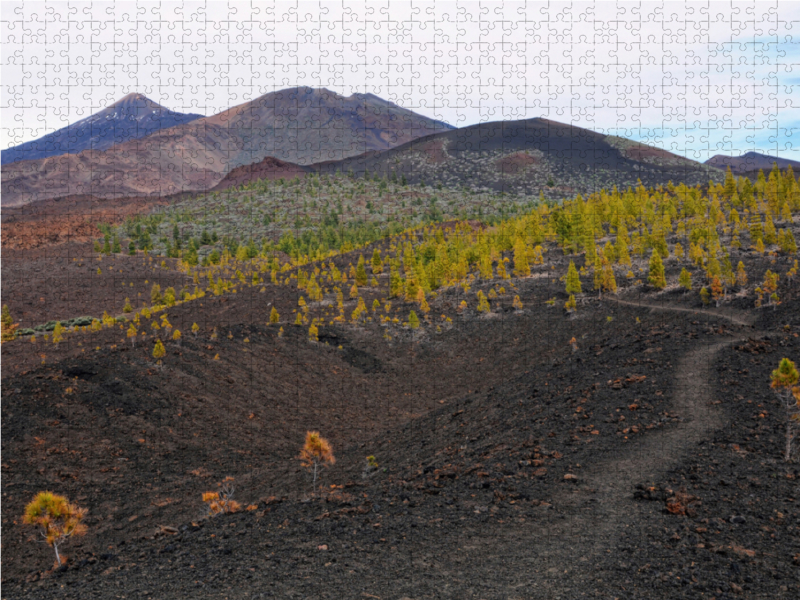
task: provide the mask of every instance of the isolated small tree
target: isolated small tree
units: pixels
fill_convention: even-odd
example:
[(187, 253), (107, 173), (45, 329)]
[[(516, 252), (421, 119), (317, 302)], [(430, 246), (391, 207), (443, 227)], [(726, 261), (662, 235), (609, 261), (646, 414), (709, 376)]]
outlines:
[(491, 308), (488, 299), (481, 289), (477, 293), (478, 304), (477, 308), (478, 312), (485, 312), (487, 313), (491, 311)]
[(351, 299), (355, 299), (359, 297), (359, 293), (357, 285), (354, 283), (350, 290), (349, 295)]
[(702, 301), (704, 305), (708, 305), (710, 302), (710, 294), (707, 288), (704, 285), (699, 292), (701, 300)]
[(220, 490), (216, 491), (204, 492), (201, 499), (208, 505), (208, 515), (213, 517), (218, 514), (233, 513), (237, 512), (241, 507), (237, 501), (233, 500), (233, 496), (235, 489), (233, 485), (234, 478), (229, 476), (217, 485)]
[(576, 301), (574, 295), (571, 294), (568, 299), (564, 306), (565, 310), (569, 313), (575, 312), (576, 308)]
[(14, 323), (7, 305), (4, 305), (2, 309), (2, 319), (0, 322), (0, 327), (2, 328), (1, 336), (2, 342), (14, 340), (16, 337), (16, 330), (18, 327), (18, 323)]
[(132, 345), (132, 348), (135, 348), (135, 343), (137, 335), (137, 331), (133, 323), (131, 323), (128, 329), (126, 334)]
[(721, 279), (716, 275), (712, 277), (711, 286), (711, 294), (716, 306), (718, 307), (722, 301), (724, 296), (724, 290)]
[(316, 482), (319, 468), (327, 464), (331, 465), (335, 464), (335, 460), (330, 443), (324, 437), (323, 439), (318, 431), (308, 431), (306, 434), (305, 443), (298, 458), (300, 459), (303, 466), (313, 470), (313, 480), (312, 487), (316, 490)]
[(419, 319), (415, 312), (412, 310), (409, 315), (408, 323), (410, 328), (412, 329), (416, 329), (419, 327), (420, 323)]
[(173, 341), (175, 341), (178, 346), (180, 346), (181, 340), (182, 335), (180, 331), (176, 328), (173, 333), (172, 336)]
[(383, 265), (381, 257), (379, 250), (375, 248), (373, 253), (372, 260), (372, 272), (377, 275), (383, 273)]
[(582, 289), (579, 275), (575, 266), (574, 261), (571, 260), (568, 269), (566, 283), (566, 292), (569, 294), (581, 293)]
[(54, 549), (57, 564), (60, 568), (63, 562), (58, 548), (71, 537), (85, 535), (87, 528), (82, 522), (86, 514), (86, 510), (68, 502), (67, 498), (48, 491), (38, 493), (26, 507), (22, 523), (39, 528), (44, 541)]
[(659, 252), (654, 250), (650, 257), (648, 282), (657, 289), (662, 289), (666, 286), (666, 282), (663, 263)]
[(771, 373), (771, 387), (775, 392), (787, 413), (786, 445), (784, 457), (785, 462), (790, 462), (793, 449), (794, 433), (797, 426), (800, 422), (800, 390), (797, 386), (800, 376), (794, 362), (784, 357), (779, 364), (778, 368)]
[(269, 320), (270, 324), (276, 324), (279, 322), (280, 316), (278, 312), (274, 306), (273, 305), (270, 312), (270, 316)]
[(309, 340), (315, 342), (319, 341), (318, 334), (318, 330), (317, 326), (313, 323), (312, 323), (309, 328), (308, 332)]
[(196, 337), (200, 329), (197, 323), (195, 321), (192, 326), (191, 328), (192, 334)]
[(153, 356), (157, 361), (158, 366), (163, 369), (163, 367), (161, 359), (165, 356), (166, 352), (165, 348), (163, 344), (160, 339), (157, 339), (154, 348), (153, 352)]
[(123, 307), (123, 312), (125, 313), (129, 313), (133, 311), (133, 308), (130, 302), (130, 299), (126, 297), (124, 306)]
[(523, 306), (523, 305), (520, 299), (519, 295), (515, 295), (514, 299), (512, 303), (514, 309), (517, 310), (522, 310)]
[(60, 322), (57, 322), (53, 330), (52, 339), (53, 344), (57, 344), (63, 341), (63, 335), (64, 329)]

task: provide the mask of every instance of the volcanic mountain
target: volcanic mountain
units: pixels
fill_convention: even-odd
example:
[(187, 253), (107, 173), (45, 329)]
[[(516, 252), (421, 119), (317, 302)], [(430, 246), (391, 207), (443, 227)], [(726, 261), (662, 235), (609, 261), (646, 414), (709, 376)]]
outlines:
[(788, 159), (776, 157), (755, 152), (748, 152), (738, 157), (722, 155), (715, 155), (704, 163), (725, 170), (729, 165), (734, 175), (738, 175), (757, 176), (759, 170), (764, 170), (766, 175), (773, 167), (773, 163), (777, 163), (779, 169), (784, 170), (790, 166), (795, 170), (800, 169), (800, 162)]
[(3, 150), (0, 154), (2, 165), (23, 160), (35, 160), (63, 154), (76, 154), (85, 150), (105, 150), (116, 144), (144, 137), (156, 131), (190, 122), (203, 117), (199, 114), (185, 114), (172, 111), (137, 93), (131, 93), (110, 106), (82, 120), (37, 139)]
[(578, 193), (587, 193), (603, 188), (635, 186), (639, 180), (646, 186), (683, 182), (689, 185), (708, 183), (709, 179), (722, 181), (723, 171), (648, 145), (541, 118), (533, 118), (528, 120), (491, 122), (426, 136), (381, 153), (368, 153), (341, 161), (324, 163), (314, 167), (323, 172), (347, 172), (376, 174), (389, 177), (404, 177), (411, 183), (423, 182), (476, 189), (489, 189), (515, 193), (543, 193), (550, 198)]
[(328, 90), (303, 87), (273, 92), (215, 115), (157, 131), (145, 137), (120, 143), (105, 151), (87, 150), (80, 153), (4, 165), (2, 175), (2, 203), (7, 206), (19, 206), (38, 200), (87, 193), (102, 198), (117, 198), (127, 196), (164, 196), (183, 191), (198, 191), (215, 187), (233, 168), (258, 162), (268, 156), (304, 165), (322, 161), (342, 159), (369, 151), (385, 150), (431, 133), (451, 129), (450, 125), (425, 117), (369, 94), (356, 94), (344, 97)]

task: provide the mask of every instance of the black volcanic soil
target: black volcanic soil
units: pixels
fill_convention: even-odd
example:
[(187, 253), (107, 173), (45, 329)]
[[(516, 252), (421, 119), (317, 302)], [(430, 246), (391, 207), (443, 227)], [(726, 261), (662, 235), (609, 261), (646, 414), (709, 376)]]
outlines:
[[(42, 349), (22, 340), (2, 345), (3, 597), (13, 598), (241, 598), (245, 597), (374, 598), (796, 598), (800, 592), (800, 466), (782, 462), (784, 416), (769, 387), (769, 374), (784, 355), (800, 361), (798, 285), (782, 282), (778, 309), (752, 309), (752, 297), (718, 309), (703, 309), (676, 292), (656, 295), (641, 286), (615, 299), (588, 299), (571, 318), (543, 303), (564, 288), (552, 277), (516, 281), (524, 311), (511, 310), (512, 295), (501, 296), (490, 316), (456, 316), (457, 295), (443, 294), (432, 302), (432, 314), (452, 315), (453, 327), (383, 340), (379, 325), (322, 327), (319, 344), (307, 341), (305, 329), (283, 324), (285, 336), (264, 324), (273, 303), (286, 319), (297, 302), (296, 291), (284, 287), (250, 288), (169, 309), (169, 320), (185, 334), (181, 346), (170, 342), (162, 371), (150, 357), (151, 340), (132, 349), (120, 329), (74, 335), (40, 360)], [(62, 493), (88, 509), (89, 535), (65, 546), (69, 566), (53, 573), (51, 549), (27, 540), (33, 533), (19, 524), (25, 503), (42, 488)], [(312, 494), (310, 479), (296, 457), (307, 429), (318, 429), (332, 442), (338, 463), (322, 473), (321, 488)], [(205, 519), (200, 495), (228, 475), (236, 477), (236, 499), (257, 509)], [(750, 273), (762, 273), (769, 260), (745, 255)], [(380, 470), (363, 478), (365, 455), (375, 455)], [(195, 320), (202, 328), (197, 339), (187, 332)], [(678, 497), (689, 514), (672, 514)]]

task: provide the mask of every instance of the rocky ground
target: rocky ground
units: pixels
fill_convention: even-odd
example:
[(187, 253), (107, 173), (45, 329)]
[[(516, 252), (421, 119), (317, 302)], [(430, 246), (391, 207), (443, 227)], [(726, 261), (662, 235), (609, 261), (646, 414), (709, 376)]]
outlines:
[[(563, 285), (553, 277), (539, 276), (515, 282), (524, 310), (512, 310), (510, 293), (497, 300), (490, 315), (456, 314), (457, 298), (444, 293), (432, 303), (432, 313), (452, 315), (453, 327), (402, 334), (387, 342), (379, 325), (323, 327), (318, 344), (308, 341), (306, 331), (283, 322), (284, 336), (266, 322), (272, 304), (285, 316), (297, 302), (296, 292), (287, 287), (245, 288), (237, 294), (206, 298), (170, 309), (169, 320), (185, 334), (180, 346), (169, 342), (162, 370), (155, 365), (148, 345), (131, 346), (119, 329), (77, 334), (55, 348), (20, 340), (2, 345), (3, 598), (11, 598), (633, 598), (793, 598), (800, 595), (800, 466), (782, 462), (785, 416), (769, 387), (769, 374), (784, 356), (800, 362), (798, 283), (781, 280), (781, 306), (755, 310), (752, 297), (735, 299), (719, 308), (703, 308), (696, 296), (632, 285), (617, 297), (587, 297), (573, 317), (563, 314)], [(67, 544), (68, 566), (52, 570), (53, 553), (20, 523), (25, 504), (42, 488), (61, 493), (88, 509), (88, 535)], [(296, 456), (308, 429), (317, 429), (331, 441), (338, 462), (324, 471), (317, 491)], [(207, 518), (200, 495), (227, 476), (235, 477), (235, 498), (253, 510)], [(750, 273), (762, 273), (770, 259), (743, 253)], [(365, 456), (375, 455), (379, 468), (365, 473)], [(194, 321), (202, 327), (196, 338), (187, 332)]]

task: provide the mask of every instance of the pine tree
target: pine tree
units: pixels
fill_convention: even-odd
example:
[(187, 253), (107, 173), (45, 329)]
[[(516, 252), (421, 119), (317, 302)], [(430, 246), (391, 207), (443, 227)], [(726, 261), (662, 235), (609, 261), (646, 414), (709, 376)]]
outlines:
[(710, 296), (709, 292), (706, 287), (702, 287), (699, 293), (703, 304), (708, 305), (710, 300)]
[(62, 560), (58, 548), (71, 537), (86, 535), (87, 528), (82, 522), (86, 514), (86, 510), (68, 502), (66, 497), (56, 495), (48, 491), (38, 493), (26, 507), (22, 522), (39, 528), (43, 538), (54, 550), (58, 567), (62, 567)]
[(389, 298), (395, 298), (400, 296), (403, 290), (403, 282), (396, 268), (392, 268), (390, 272), (390, 289)]
[(166, 352), (163, 344), (160, 339), (157, 339), (153, 352), (153, 356), (157, 361), (158, 366), (163, 369), (163, 367), (161, 359), (165, 356)]
[(52, 339), (53, 344), (57, 344), (63, 341), (63, 333), (64, 329), (60, 322), (57, 322), (53, 330)]
[(519, 295), (515, 295), (512, 305), (514, 309), (519, 311), (523, 309), (523, 305), (520, 299)]
[(679, 278), (679, 285), (689, 292), (692, 288), (691, 274), (686, 268), (682, 268)]
[(740, 260), (737, 267), (736, 278), (736, 282), (739, 287), (744, 288), (747, 284), (748, 280), (744, 263)]
[(318, 330), (317, 326), (313, 323), (312, 323), (309, 328), (308, 334), (310, 340), (315, 342), (319, 341), (318, 334)]
[(566, 292), (569, 294), (581, 293), (582, 289), (580, 279), (577, 270), (573, 261), (571, 260), (569, 264), (566, 282)]
[(477, 308), (478, 312), (490, 312), (491, 308), (488, 300), (486, 296), (481, 289), (477, 293), (478, 304)]
[(412, 329), (416, 329), (419, 327), (420, 323), (419, 319), (414, 311), (412, 310), (409, 315), (408, 323), (410, 328)]
[(323, 439), (318, 431), (308, 431), (305, 439), (305, 443), (298, 457), (301, 461), (302, 466), (313, 469), (313, 489), (316, 489), (316, 482), (319, 468), (325, 465), (331, 465), (335, 464), (335, 460), (330, 443), (324, 437)]
[(200, 329), (196, 322), (194, 322), (191, 328), (192, 334), (196, 337)]
[(602, 268), (602, 289), (613, 294), (617, 292), (617, 285), (612, 265), (604, 258)]
[(531, 271), (527, 256), (527, 251), (525, 243), (522, 239), (517, 239), (514, 248), (514, 274), (518, 277), (530, 277)]
[(355, 284), (362, 287), (367, 285), (367, 273), (366, 273), (364, 256), (359, 254), (359, 259), (357, 265), (355, 275)]
[(663, 263), (662, 262), (661, 257), (658, 251), (654, 250), (651, 255), (649, 266), (649, 271), (648, 282), (657, 289), (662, 289), (666, 286), (666, 282)]
[(373, 253), (372, 260), (372, 272), (377, 275), (383, 273), (383, 265), (380, 254), (379, 249), (375, 248)]
[(280, 317), (278, 312), (275, 307), (274, 305), (271, 309), (270, 313), (269, 322), (271, 324), (277, 324), (279, 321)]
[(132, 348), (135, 348), (135, 344), (137, 333), (137, 331), (133, 323), (131, 323), (127, 331), (127, 337), (131, 340)]
[(780, 362), (778, 368), (771, 373), (771, 387), (778, 396), (787, 413), (786, 445), (783, 459), (787, 462), (791, 461), (795, 431), (800, 421), (800, 387), (796, 387), (800, 377), (794, 362), (784, 357)]
[(163, 303), (160, 285), (156, 283), (154, 283), (151, 289), (151, 304), (155, 306)]
[(570, 294), (570, 295), (567, 301), (564, 306), (564, 307), (568, 313), (573, 313), (576, 309), (576, 301), (574, 295)]
[(422, 287), (418, 287), (416, 300), (420, 307), (422, 313), (426, 314), (430, 311), (430, 307), (426, 299), (424, 291)]
[(3, 342), (15, 340), (16, 336), (16, 330), (18, 327), (18, 323), (14, 323), (7, 305), (4, 305), (2, 309), (2, 318), (0, 322), (1, 331), (0, 332), (0, 338)]

